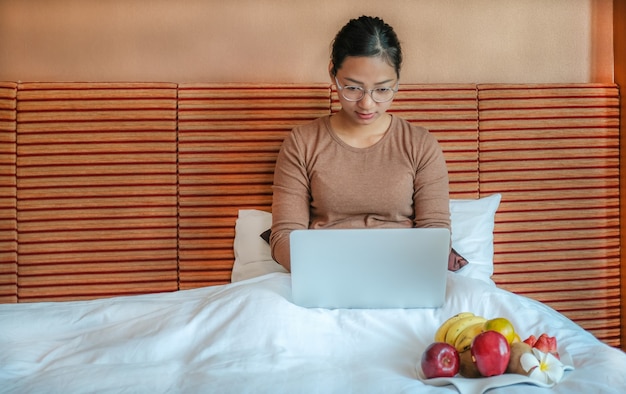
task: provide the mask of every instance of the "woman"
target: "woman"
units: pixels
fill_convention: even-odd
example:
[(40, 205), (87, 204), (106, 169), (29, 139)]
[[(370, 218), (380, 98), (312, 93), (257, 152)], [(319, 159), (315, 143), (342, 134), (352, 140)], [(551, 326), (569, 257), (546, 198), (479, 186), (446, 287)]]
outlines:
[[(339, 31), (334, 40), (329, 71), (331, 80), (337, 87), (341, 110), (334, 114), (295, 128), (283, 143), (277, 161), (274, 177), (272, 215), (273, 222), (270, 241), (273, 258), (289, 271), (290, 267), (289, 233), (295, 229), (318, 228), (353, 228), (450, 227), (448, 180), (447, 168), (441, 149), (436, 140), (429, 132), (387, 112), (398, 89), (402, 55), (399, 41), (393, 29), (380, 18), (363, 16), (352, 20)], [(462, 266), (467, 262), (452, 254), (448, 265)]]

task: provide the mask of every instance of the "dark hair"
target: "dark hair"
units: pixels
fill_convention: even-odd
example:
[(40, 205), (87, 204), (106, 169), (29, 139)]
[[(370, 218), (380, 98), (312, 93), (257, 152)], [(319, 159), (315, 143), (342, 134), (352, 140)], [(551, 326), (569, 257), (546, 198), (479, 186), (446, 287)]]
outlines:
[(395, 68), (397, 76), (399, 77), (402, 60), (402, 55), (400, 43), (396, 34), (391, 26), (387, 24), (381, 19), (377, 17), (362, 16), (357, 19), (352, 19), (338, 32), (333, 41), (331, 58), (333, 65), (332, 72), (335, 76), (337, 71), (341, 66), (346, 57), (351, 56), (381, 57), (388, 63)]

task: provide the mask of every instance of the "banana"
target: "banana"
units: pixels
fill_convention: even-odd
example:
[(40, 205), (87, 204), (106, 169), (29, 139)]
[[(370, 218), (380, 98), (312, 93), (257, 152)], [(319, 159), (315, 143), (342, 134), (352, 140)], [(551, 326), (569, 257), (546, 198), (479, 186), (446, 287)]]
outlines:
[(478, 322), (468, 327), (461, 332), (458, 336), (454, 344), (455, 347), (459, 353), (470, 349), (473, 340), (476, 336), (482, 332), (484, 326), (484, 322)]
[(445, 342), (446, 335), (450, 327), (456, 322), (463, 318), (475, 315), (471, 312), (461, 312), (449, 318), (440, 326), (436, 332), (434, 340), (436, 342)]
[(481, 316), (475, 315), (463, 318), (456, 322), (451, 326), (446, 334), (445, 342), (446, 342), (454, 346), (457, 338), (461, 332), (471, 325), (478, 323), (483, 323), (487, 321), (487, 319)]

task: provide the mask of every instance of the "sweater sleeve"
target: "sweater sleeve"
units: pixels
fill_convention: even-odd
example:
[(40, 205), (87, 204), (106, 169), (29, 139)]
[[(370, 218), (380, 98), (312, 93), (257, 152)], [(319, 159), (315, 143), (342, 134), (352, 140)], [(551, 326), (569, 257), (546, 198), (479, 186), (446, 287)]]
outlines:
[(424, 140), (421, 149), (420, 159), (417, 167), (415, 179), (413, 200), (414, 208), (414, 227), (441, 227), (450, 229), (449, 192), (449, 183), (447, 167), (441, 148), (433, 135), (429, 134)]
[(310, 186), (301, 146), (298, 146), (297, 136), (292, 132), (284, 141), (279, 152), (274, 173), (272, 212), (272, 228), (270, 240), (271, 249), (273, 258), (290, 271), (290, 253), (289, 236), (290, 232), (296, 229), (305, 229), (309, 227), (310, 203)]

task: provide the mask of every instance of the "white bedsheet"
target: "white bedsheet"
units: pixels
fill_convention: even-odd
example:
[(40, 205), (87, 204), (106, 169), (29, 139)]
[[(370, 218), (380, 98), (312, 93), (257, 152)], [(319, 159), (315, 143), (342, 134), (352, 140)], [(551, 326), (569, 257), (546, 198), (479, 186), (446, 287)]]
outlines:
[(521, 393), (544, 392), (573, 393), (626, 393), (626, 354), (603, 344), (571, 321), (544, 305), (502, 290), (478, 280), (449, 274), (445, 307), (437, 309), (391, 310), (329, 310), (300, 308), (291, 303), (290, 278), (288, 274), (276, 273), (232, 284), (178, 292), (75, 302), (0, 305), (0, 392), (5, 393), (133, 393), (395, 393), (458, 392), (454, 386), (435, 387), (423, 384), (417, 377), (417, 366), (423, 351), (432, 341), (436, 329), (448, 316), (467, 310), (488, 317), (505, 316), (513, 322), (522, 337), (545, 332), (557, 337), (560, 351), (571, 356), (575, 369), (551, 390), (523, 384), (494, 389), (488, 393)]

